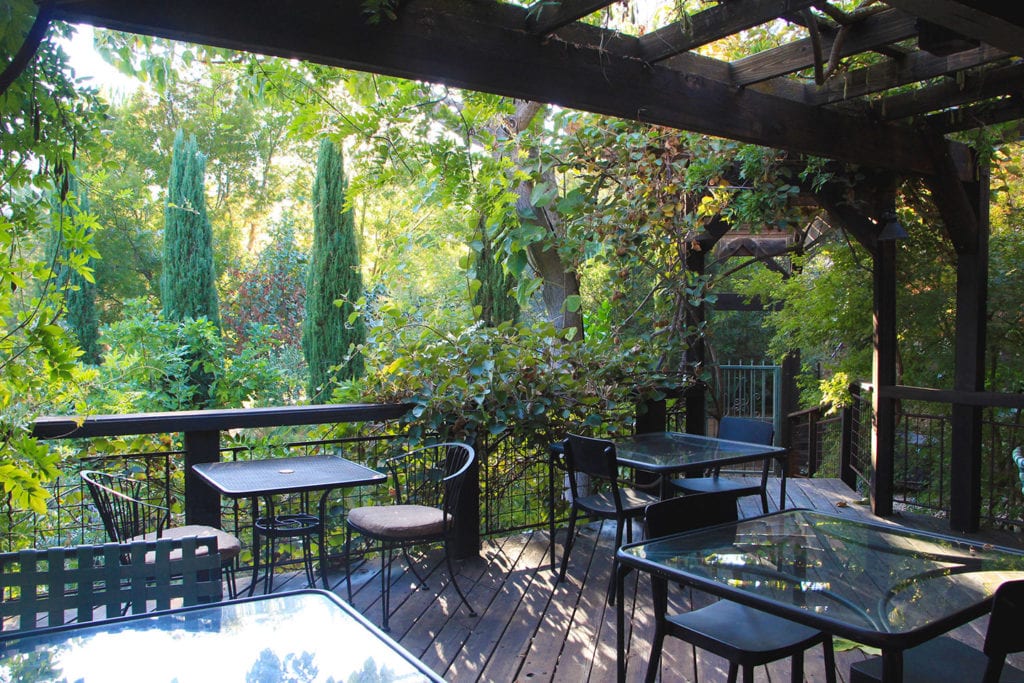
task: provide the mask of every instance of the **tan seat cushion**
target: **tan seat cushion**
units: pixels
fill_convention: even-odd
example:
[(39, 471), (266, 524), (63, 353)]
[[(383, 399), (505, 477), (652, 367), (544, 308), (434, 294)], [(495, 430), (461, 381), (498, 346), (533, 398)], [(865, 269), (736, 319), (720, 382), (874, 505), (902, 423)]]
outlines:
[[(202, 525), (187, 525), (165, 529), (160, 533), (159, 538), (172, 539), (178, 539), (192, 537), (208, 537), (212, 536), (216, 538), (219, 552), (224, 562), (232, 560), (240, 554), (241, 548), (241, 542), (237, 537), (214, 527)], [(157, 532), (152, 532), (141, 537), (134, 538), (129, 540), (145, 540), (150, 541), (158, 539)], [(180, 557), (180, 549), (171, 554), (172, 559)], [(147, 553), (147, 562), (152, 561)]]
[(349, 512), (348, 519), (351, 525), (357, 529), (378, 537), (390, 539), (405, 540), (442, 535), (445, 529), (444, 513), (440, 509), (418, 505), (382, 505), (354, 508)]

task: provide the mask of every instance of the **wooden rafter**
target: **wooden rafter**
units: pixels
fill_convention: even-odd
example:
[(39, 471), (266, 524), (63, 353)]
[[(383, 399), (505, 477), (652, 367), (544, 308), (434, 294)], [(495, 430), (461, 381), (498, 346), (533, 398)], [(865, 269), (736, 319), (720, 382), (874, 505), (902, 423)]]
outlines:
[[(892, 0), (850, 13), (825, 0), (730, 0), (718, 2), (640, 38), (580, 20), (621, 0), (543, 0), (528, 8), (498, 0), (402, 0), (395, 20), (368, 25), (359, 0), (308, 0), (302, 3), (282, 3), (277, 0), (179, 0), (173, 3), (142, 3), (129, 0), (54, 0), (57, 15), (65, 20), (281, 56), (494, 93), (642, 121), (860, 164), (925, 175), (935, 172), (932, 149), (943, 131), (1014, 117), (1015, 105), (1004, 100), (1024, 93), (1024, 77), (1019, 68), (1024, 52), (1024, 20), (993, 0)], [(807, 28), (809, 37), (729, 62), (699, 54), (694, 48), (780, 18)], [(946, 28), (960, 21), (967, 40), (944, 43), (939, 56), (916, 48), (920, 20)], [(877, 64), (848, 70), (847, 59), (869, 51), (886, 57)], [(936, 124), (935, 129), (904, 127), (923, 118)], [(814, 81), (799, 75), (815, 66)], [(966, 158), (962, 150), (951, 149), (955, 159)], [(959, 173), (966, 178), (970, 165), (962, 164)], [(947, 112), (953, 107), (964, 108), (954, 117)]]

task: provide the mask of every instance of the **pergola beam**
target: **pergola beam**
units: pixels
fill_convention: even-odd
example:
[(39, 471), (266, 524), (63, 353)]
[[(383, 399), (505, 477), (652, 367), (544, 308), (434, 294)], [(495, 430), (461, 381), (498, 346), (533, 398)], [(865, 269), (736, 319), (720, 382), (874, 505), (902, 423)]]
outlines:
[(639, 42), (621, 34), (576, 24), (542, 40), (525, 29), (527, 9), (487, 0), (468, 3), (457, 0), (413, 0), (404, 4), (396, 21), (368, 24), (359, 3), (327, 1), (295, 5), (263, 0), (179, 0), (173, 3), (139, 3), (132, 0), (58, 0), (57, 15), (65, 20), (138, 33), (269, 54), (528, 99), (808, 154), (921, 175), (934, 171), (927, 150), (930, 139), (928, 133), (831, 111), (679, 70), (679, 58), (670, 60), (675, 68), (648, 64), (638, 57)]

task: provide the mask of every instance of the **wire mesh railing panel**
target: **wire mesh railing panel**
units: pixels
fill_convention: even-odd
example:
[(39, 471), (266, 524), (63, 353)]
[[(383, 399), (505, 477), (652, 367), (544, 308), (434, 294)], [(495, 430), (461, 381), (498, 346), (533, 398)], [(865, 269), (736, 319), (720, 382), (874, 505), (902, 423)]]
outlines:
[[(546, 525), (549, 520), (548, 502), (550, 493), (549, 486), (549, 460), (547, 452), (539, 453), (535, 447), (507, 438), (491, 438), (483, 441), (481, 467), (481, 533), (490, 536)], [(556, 489), (561, 482), (560, 477), (556, 483)], [(556, 517), (560, 508), (556, 505)]]

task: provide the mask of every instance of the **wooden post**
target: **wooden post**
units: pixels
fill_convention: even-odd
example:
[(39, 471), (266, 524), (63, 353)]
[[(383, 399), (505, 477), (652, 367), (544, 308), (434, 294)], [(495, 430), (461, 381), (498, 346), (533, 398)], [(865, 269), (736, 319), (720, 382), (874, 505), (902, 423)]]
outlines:
[(220, 495), (193, 472), (192, 466), (197, 463), (218, 462), (220, 458), (219, 430), (210, 430), (206, 431), (184, 431), (185, 463), (185, 514), (186, 524), (198, 524), (220, 528)]
[(873, 299), (873, 377), (872, 408), (873, 418), (872, 441), (872, 468), (870, 497), (872, 512), (879, 516), (890, 516), (893, 512), (894, 449), (895, 437), (895, 404), (893, 399), (885, 397), (883, 388), (894, 386), (896, 377), (897, 336), (896, 331), (896, 246), (893, 240), (878, 241), (873, 257), (874, 294)]
[[(968, 195), (977, 218), (977, 229), (970, 250), (958, 252), (956, 271), (957, 275), (954, 390), (974, 393), (984, 390), (984, 370), (986, 338), (989, 246), (989, 173), (986, 165), (979, 173), (981, 180)], [(966, 532), (978, 531), (980, 523), (982, 476), (982, 407), (954, 404), (952, 408), (950, 516), (950, 529)]]

